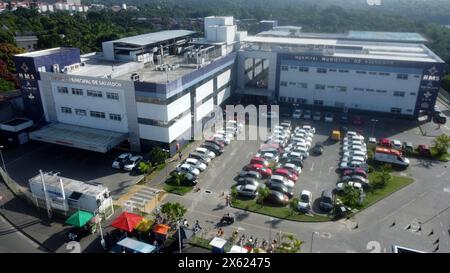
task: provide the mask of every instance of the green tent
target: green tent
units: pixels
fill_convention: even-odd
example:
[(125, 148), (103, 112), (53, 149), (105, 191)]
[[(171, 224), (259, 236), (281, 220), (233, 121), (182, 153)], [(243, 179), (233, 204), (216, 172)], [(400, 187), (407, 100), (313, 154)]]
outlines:
[(73, 226), (80, 227), (84, 226), (87, 222), (93, 218), (95, 216), (91, 213), (86, 211), (80, 210), (79, 210), (68, 218), (65, 223)]

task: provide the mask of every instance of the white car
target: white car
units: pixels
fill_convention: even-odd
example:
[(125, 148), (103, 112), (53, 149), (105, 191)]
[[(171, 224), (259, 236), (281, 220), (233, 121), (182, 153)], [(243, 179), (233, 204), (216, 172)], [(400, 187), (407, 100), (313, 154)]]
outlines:
[(315, 132), (315, 128), (310, 125), (303, 125), (303, 127), (301, 127), (307, 131), (311, 132), (311, 133), (315, 134), (316, 130)]
[(302, 115), (302, 112), (304, 112), (300, 109), (296, 109), (293, 113), (292, 117), (295, 119), (300, 119)]
[(308, 144), (305, 142), (295, 142), (297, 143), (293, 143), (289, 145), (288, 146), (285, 150), (285, 152), (290, 152), (294, 150), (294, 149), (298, 147), (301, 148), (308, 150), (310, 148)]
[(368, 156), (367, 158), (367, 153), (362, 151), (356, 150), (352, 151), (349, 151), (342, 154), (343, 159), (345, 157), (357, 156), (362, 157), (366, 160), (367, 160)]
[(216, 157), (215, 153), (207, 149), (202, 147), (199, 147), (194, 150), (199, 153), (207, 156), (212, 159)]
[(347, 131), (346, 136), (359, 136), (360, 134), (354, 131)]
[(213, 135), (213, 138), (218, 140), (220, 141), (222, 141), (226, 144), (224, 145), (229, 145), (231, 140), (227, 137), (221, 134), (217, 134)]
[(345, 137), (344, 140), (355, 140), (364, 141), (365, 138), (363, 136), (359, 135), (349, 135)]
[(393, 149), (402, 150), (402, 142), (398, 140), (394, 139), (396, 140), (391, 140), (391, 145)]
[[(230, 132), (233, 132), (228, 130), (226, 131), (222, 130), (218, 130), (217, 132), (216, 130), (216, 134), (218, 134), (222, 135), (227, 138), (231, 140), (232, 138), (233, 140), (234, 135), (235, 134)], [(230, 129), (231, 131), (231, 126)]]
[(295, 171), (299, 174), (301, 174), (302, 170), (301, 167), (295, 165), (295, 164), (290, 163), (286, 163), (282, 165), (283, 166), (281, 167), (286, 169)]
[(142, 161), (143, 157), (141, 156), (134, 156), (130, 158), (124, 163), (124, 165), (123, 169), (127, 171), (131, 171)]
[(361, 146), (365, 148), (367, 147), (365, 143), (361, 141), (357, 140), (352, 140), (348, 141), (345, 141), (343, 142), (343, 146), (351, 146), (356, 145)]
[(306, 134), (302, 133), (297, 133), (292, 137), (297, 138), (301, 138), (305, 140), (307, 142), (311, 143), (312, 141), (312, 137), (311, 137)]
[(262, 158), (263, 158), (269, 161), (276, 162), (276, 164), (279, 160), (279, 156), (274, 153), (264, 153), (263, 155), (262, 153)]
[(361, 183), (357, 182), (350, 181), (348, 182), (341, 182), (336, 185), (337, 192), (338, 191), (343, 191), (345, 186), (347, 185), (351, 187), (355, 188), (362, 192), (363, 192), (363, 188)]
[(377, 142), (376, 138), (372, 137), (370, 137), (368, 141), (369, 145), (370, 144), (376, 145), (377, 143)]
[(309, 156), (309, 152), (305, 151), (307, 152), (297, 152), (291, 151), (293, 152), (285, 153), (283, 154), (283, 158), (298, 158), (303, 159), (308, 157)]
[(301, 194), (300, 195), (299, 201), (297, 206), (299, 211), (307, 212), (311, 210), (312, 204), (312, 194), (310, 191), (306, 190), (302, 190)]
[(342, 162), (339, 164), (339, 168), (341, 169), (350, 168), (356, 168), (361, 167), (367, 164), (365, 162), (357, 161), (352, 161), (350, 162)]
[(189, 164), (182, 164), (177, 166), (177, 171), (180, 171), (187, 172), (195, 176), (198, 176), (200, 173), (199, 169), (196, 168)]
[(295, 185), (295, 184), (292, 180), (288, 179), (283, 176), (279, 175), (272, 175), (269, 180), (269, 183), (280, 183), (284, 185), (289, 188), (293, 189)]
[(344, 145), (342, 148), (343, 153), (351, 151), (358, 151), (367, 152), (367, 151), (366, 147), (361, 145), (356, 145), (356, 144), (354, 145)]
[(251, 184), (247, 184), (245, 185), (240, 185), (236, 187), (236, 190), (239, 195), (243, 195), (244, 196), (253, 198), (257, 196), (258, 194), (258, 187), (255, 185)]
[(112, 168), (119, 169), (121, 168), (126, 161), (132, 157), (132, 154), (130, 153), (123, 153), (117, 157), (113, 162), (112, 164)]
[(351, 161), (358, 162), (362, 162), (362, 163), (366, 161), (367, 160), (363, 157), (359, 156), (352, 156), (346, 157), (344, 156), (341, 160), (340, 162), (342, 163), (343, 162), (353, 162)]
[(187, 158), (184, 163), (187, 164), (191, 165), (196, 168), (203, 172), (204, 171), (205, 171), (207, 167), (206, 164), (203, 163), (196, 159), (192, 158)]
[(294, 130), (294, 134), (301, 133), (302, 133), (312, 138), (314, 135), (313, 133), (302, 128), (298, 127)]
[(243, 126), (243, 124), (239, 122), (238, 122), (235, 120), (228, 120), (227, 123), (227, 127), (230, 127), (228, 126), (236, 128), (238, 131), (242, 130)]

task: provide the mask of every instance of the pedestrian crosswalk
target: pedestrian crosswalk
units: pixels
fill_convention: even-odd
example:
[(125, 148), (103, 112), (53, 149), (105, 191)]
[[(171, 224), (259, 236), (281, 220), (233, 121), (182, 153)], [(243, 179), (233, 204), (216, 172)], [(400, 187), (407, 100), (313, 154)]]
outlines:
[(137, 187), (131, 194), (127, 194), (120, 202), (124, 210), (129, 212), (138, 211), (147, 213), (151, 213), (166, 196), (165, 192), (163, 191), (146, 186), (135, 186)]

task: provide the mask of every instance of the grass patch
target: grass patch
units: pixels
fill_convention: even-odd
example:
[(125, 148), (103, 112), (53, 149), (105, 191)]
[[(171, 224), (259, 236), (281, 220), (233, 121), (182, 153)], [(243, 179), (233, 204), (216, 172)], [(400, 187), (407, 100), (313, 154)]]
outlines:
[(287, 207), (279, 207), (268, 205), (261, 206), (261, 205), (256, 203), (256, 200), (248, 199), (250, 200), (236, 199), (231, 202), (233, 207), (242, 209), (253, 212), (275, 217), (282, 219), (304, 222), (319, 222), (330, 221), (333, 219), (330, 217), (321, 215), (317, 215), (311, 216), (294, 211)]
[(211, 250), (213, 248), (209, 245), (210, 241), (210, 240), (205, 239), (194, 235), (194, 237), (193, 235), (189, 241), (189, 244), (200, 247), (202, 248)]
[(192, 190), (194, 186), (191, 186), (177, 185), (172, 181), (171, 180), (167, 180), (165, 185), (164, 188), (165, 191), (168, 192), (179, 195), (184, 195), (191, 191)]
[[(371, 191), (366, 192), (366, 196), (363, 203), (362, 208), (358, 208), (361, 210), (366, 208), (383, 199), (415, 181), (412, 178), (408, 177), (392, 175), (391, 180), (387, 183), (385, 187)], [(378, 172), (374, 172), (369, 174), (369, 181), (372, 181), (376, 176)]]

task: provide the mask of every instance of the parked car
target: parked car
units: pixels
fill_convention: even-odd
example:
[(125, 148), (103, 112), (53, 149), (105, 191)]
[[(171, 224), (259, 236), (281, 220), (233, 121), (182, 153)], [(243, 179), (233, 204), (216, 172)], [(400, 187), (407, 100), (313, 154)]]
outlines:
[(239, 178), (237, 182), (237, 185), (247, 185), (247, 184), (256, 186), (257, 187), (258, 187), (260, 183), (255, 179), (254, 178), (246, 177), (241, 177), (243, 178)]
[(355, 188), (362, 192), (363, 191), (362, 184), (357, 182), (349, 181), (347, 182), (341, 182), (337, 183), (336, 188), (337, 191), (343, 191), (346, 185), (350, 186), (351, 187)]
[(273, 183), (278, 183), (282, 184), (291, 189), (293, 189), (295, 185), (295, 184), (292, 180), (288, 179), (283, 176), (279, 175), (272, 175), (269, 180), (268, 182), (268, 186), (269, 185)]
[(206, 140), (205, 139), (205, 143), (211, 143), (218, 146), (219, 147), (223, 149), (225, 146), (226, 145), (224, 141), (219, 139), (217, 139), (213, 137), (211, 138), (210, 138)]
[(280, 126), (282, 126), (285, 130), (289, 130), (289, 132), (292, 128), (291, 127), (292, 124), (291, 121), (287, 120), (283, 120), (280, 124)]
[(271, 190), (270, 193), (265, 200), (267, 202), (268, 202), (279, 205), (285, 206), (288, 204), (289, 200), (289, 198), (284, 194), (280, 192), (273, 190)]
[(272, 170), (260, 164), (250, 164), (246, 166), (245, 165), (244, 170), (249, 171), (256, 171), (260, 173), (263, 177), (268, 177), (272, 175)]
[(310, 191), (306, 190), (302, 190), (297, 207), (299, 211), (305, 212), (309, 212), (311, 210), (312, 206), (312, 194)]
[(387, 138), (381, 138), (380, 140), (379, 138), (379, 143), (377, 143), (381, 146), (389, 148), (391, 147), (391, 141)]
[(315, 128), (310, 125), (303, 125), (303, 126), (302, 128), (307, 131), (312, 132), (310, 133), (315, 134), (316, 131)]
[(334, 118), (334, 114), (330, 112), (327, 112), (325, 115), (325, 122), (331, 122), (329, 123), (333, 122)]
[(301, 167), (298, 166), (294, 164), (290, 163), (284, 163), (281, 167), (290, 171), (294, 173), (298, 176), (298, 175), (301, 174), (301, 170), (302, 171)]
[(142, 161), (143, 157), (141, 156), (134, 156), (130, 158), (124, 163), (123, 168), (126, 171), (131, 171), (138, 166), (141, 161)]
[(322, 143), (320, 142), (319, 142), (313, 147), (312, 152), (315, 155), (319, 155), (323, 154), (324, 150), (324, 147)]
[(267, 167), (269, 166), (269, 162), (264, 158), (260, 157), (254, 157), (250, 160), (250, 164), (259, 164), (265, 166), (263, 167)]
[(247, 177), (257, 179), (261, 179), (262, 177), (260, 173), (256, 171), (241, 171), (238, 176), (240, 178)]
[(353, 125), (362, 125), (363, 123), (362, 117), (357, 115), (353, 117), (352, 122)]
[(195, 176), (198, 176), (200, 173), (199, 169), (196, 168), (191, 165), (187, 164), (181, 164), (177, 166), (176, 171), (182, 172), (186, 172), (191, 174)]
[(342, 175), (345, 176), (349, 176), (356, 175), (361, 176), (365, 178), (369, 177), (368, 176), (367, 173), (364, 169), (360, 168), (362, 169), (355, 168), (357, 169), (346, 170), (342, 172)]
[(196, 159), (192, 158), (188, 158), (183, 162), (186, 164), (188, 164), (198, 169), (202, 172), (206, 170), (206, 164), (203, 163)]
[(112, 168), (118, 169), (122, 169), (126, 161), (128, 161), (132, 156), (132, 154), (130, 153), (122, 153), (114, 160), (112, 164)]
[(225, 145), (229, 145), (229, 144), (231, 141), (232, 140), (227, 137), (221, 134), (214, 134), (213, 136), (213, 140), (215, 140), (220, 143), (224, 143)]
[(320, 121), (322, 116), (321, 112), (315, 112), (313, 116), (313, 120), (316, 121)]
[(258, 187), (254, 185), (248, 184), (244, 185), (238, 185), (236, 188), (237, 193), (240, 195), (252, 198), (255, 198), (258, 194)]
[(293, 112), (292, 117), (295, 119), (300, 119), (302, 115), (303, 111), (301, 109), (297, 109)]
[(343, 170), (345, 169), (349, 169), (364, 168), (364, 169), (368, 168), (367, 164), (365, 162), (359, 161), (351, 161), (349, 162), (341, 162), (339, 165), (339, 169)]
[(398, 150), (402, 150), (402, 142), (399, 140), (393, 139), (395, 140), (391, 140), (391, 147), (394, 149)]
[(412, 153), (414, 151), (414, 147), (412, 142), (403, 142), (402, 149), (405, 153), (406, 152)]
[(342, 182), (347, 182), (352, 181), (357, 182), (362, 184), (364, 188), (365, 187), (368, 186), (368, 179), (365, 178), (361, 176), (357, 175), (352, 175), (350, 176), (342, 176), (340, 180)]
[(424, 156), (429, 157), (431, 156), (431, 152), (428, 146), (424, 144), (422, 144), (418, 146), (418, 151), (420, 155)]
[(341, 115), (340, 119), (340, 123), (343, 124), (347, 124), (349, 123), (349, 119), (348, 115), (344, 114), (342, 115)]
[(285, 158), (283, 162), (285, 166), (287, 164), (292, 164), (298, 167), (299, 168), (303, 168), (304, 164), (303, 162), (303, 158), (286, 158), (286, 160)]
[(179, 175), (184, 174), (184, 178), (180, 183), (181, 185), (186, 186), (194, 186), (198, 183), (197, 176), (187, 171), (184, 171), (182, 170), (178, 172)]
[(438, 124), (446, 124), (447, 120), (447, 119), (446, 115), (441, 112), (437, 113), (436, 112), (433, 116), (433, 122), (437, 123)]
[(292, 190), (293, 189), (291, 189), (280, 183), (269, 183), (268, 186), (269, 189), (280, 192), (286, 195), (290, 199), (292, 198), (294, 194)]
[(280, 175), (286, 177), (288, 179), (289, 179), (295, 183), (298, 179), (298, 175), (295, 173), (287, 169), (283, 168), (278, 168), (272, 173), (275, 175)]
[(368, 144), (375, 145), (377, 144), (377, 142), (376, 138), (372, 137), (371, 136), (368, 140)]
[(221, 155), (224, 151), (224, 149), (217, 145), (213, 143), (205, 142), (202, 146), (202, 147), (207, 149), (215, 154), (215, 156)]
[(311, 111), (309, 110), (305, 110), (303, 116), (304, 119), (311, 119), (312, 115)]
[(319, 205), (322, 210), (326, 212), (328, 212), (332, 210), (333, 209), (335, 200), (334, 199), (334, 195), (331, 190), (325, 190), (323, 191), (322, 191), (320, 200)]
[(189, 157), (192, 158), (196, 159), (207, 165), (210, 163), (211, 159), (211, 158), (203, 154), (197, 152), (193, 152), (189, 154)]
[(215, 153), (211, 151), (206, 148), (202, 147), (199, 147), (195, 149), (195, 152), (205, 155), (212, 159), (216, 157), (216, 154)]
[(367, 159), (367, 153), (363, 151), (357, 150), (352, 150), (350, 151), (345, 152), (342, 154), (342, 158), (348, 157), (347, 158), (358, 156), (356, 157), (363, 157), (366, 161)]

